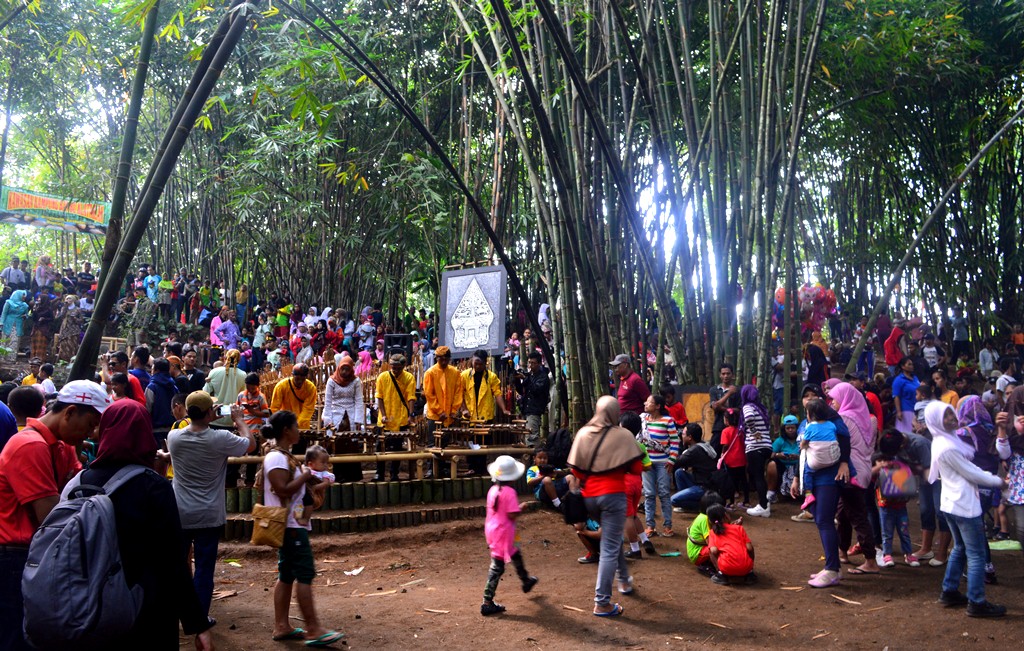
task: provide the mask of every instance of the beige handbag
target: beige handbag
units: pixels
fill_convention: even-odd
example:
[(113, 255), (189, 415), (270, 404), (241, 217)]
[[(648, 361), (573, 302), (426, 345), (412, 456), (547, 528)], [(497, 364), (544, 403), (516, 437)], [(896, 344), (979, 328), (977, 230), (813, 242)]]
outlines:
[[(253, 505), (252, 513), (254, 524), (252, 537), (250, 542), (254, 545), (264, 545), (279, 549), (283, 545), (288, 513), (288, 507), (282, 506), (266, 506), (258, 503)], [(289, 452), (279, 448), (270, 448), (276, 449), (286, 455), (289, 465), (289, 469), (294, 472), (295, 466), (294, 460)], [(261, 467), (259, 480), (263, 480), (263, 471)]]
[(283, 544), (288, 512), (287, 507), (273, 507), (255, 503), (252, 510), (254, 524), (252, 537), (250, 542), (254, 545), (264, 545), (279, 549)]

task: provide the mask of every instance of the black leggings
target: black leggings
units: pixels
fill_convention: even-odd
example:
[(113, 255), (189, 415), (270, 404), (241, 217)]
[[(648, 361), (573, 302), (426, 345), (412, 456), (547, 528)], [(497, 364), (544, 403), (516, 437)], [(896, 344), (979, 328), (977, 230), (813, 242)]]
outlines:
[[(486, 585), (484, 591), (484, 602), (492, 602), (499, 582), (504, 573), (506, 564), (503, 559), (492, 556)], [(520, 579), (525, 585), (530, 577), (525, 567), (521, 553), (517, 550), (510, 558)]]
[[(728, 467), (728, 472), (734, 488), (734, 493), (739, 493), (742, 497), (742, 502), (747, 503), (749, 495), (749, 483), (747, 479), (747, 471), (746, 466), (740, 466), (736, 467)], [(727, 503), (733, 503), (734, 495), (723, 496)]]
[(772, 453), (771, 448), (761, 448), (746, 452), (748, 479), (751, 485), (757, 493), (758, 497), (758, 504), (763, 508), (767, 508), (768, 504), (767, 494), (768, 488), (765, 473), (766, 469), (766, 465)]

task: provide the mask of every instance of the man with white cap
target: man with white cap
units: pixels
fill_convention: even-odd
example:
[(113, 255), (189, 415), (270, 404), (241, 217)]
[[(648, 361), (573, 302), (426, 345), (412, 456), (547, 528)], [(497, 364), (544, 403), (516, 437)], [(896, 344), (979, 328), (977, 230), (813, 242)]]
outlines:
[(88, 381), (72, 381), (65, 385), (48, 411), (38, 419), (28, 418), (25, 429), (13, 436), (0, 453), (0, 594), (5, 595), (0, 601), (0, 649), (30, 649), (22, 635), (22, 604), (20, 579), (27, 557), (29, 543), (35, 531), (58, 502), (60, 493), (68, 481), (82, 469), (74, 447), (86, 439), (98, 426), (101, 414), (112, 402), (99, 385)]
[(633, 371), (629, 354), (619, 354), (608, 364), (619, 379), (619, 384), (616, 396), (622, 413), (631, 412), (639, 415), (644, 412), (644, 403), (650, 395), (650, 390), (641, 376)]

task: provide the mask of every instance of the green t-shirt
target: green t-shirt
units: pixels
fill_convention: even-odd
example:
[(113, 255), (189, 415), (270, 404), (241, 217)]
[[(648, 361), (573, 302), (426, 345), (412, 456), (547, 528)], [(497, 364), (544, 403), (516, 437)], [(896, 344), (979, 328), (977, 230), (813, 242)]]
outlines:
[[(699, 514), (688, 529), (686, 547), (688, 559), (692, 563), (696, 563), (697, 559), (700, 554), (702, 549), (706, 547), (709, 534), (709, 522), (706, 514)], [(704, 544), (700, 545), (694, 543), (694, 541), (703, 541)]]

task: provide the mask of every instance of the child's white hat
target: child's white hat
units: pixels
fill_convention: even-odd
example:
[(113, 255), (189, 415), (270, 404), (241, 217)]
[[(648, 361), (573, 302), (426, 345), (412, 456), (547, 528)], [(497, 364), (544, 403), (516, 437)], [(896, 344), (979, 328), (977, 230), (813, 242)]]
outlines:
[(525, 465), (517, 461), (510, 456), (506, 455), (501, 455), (492, 463), (487, 466), (488, 471), (493, 481), (514, 481), (522, 476), (525, 471)]

